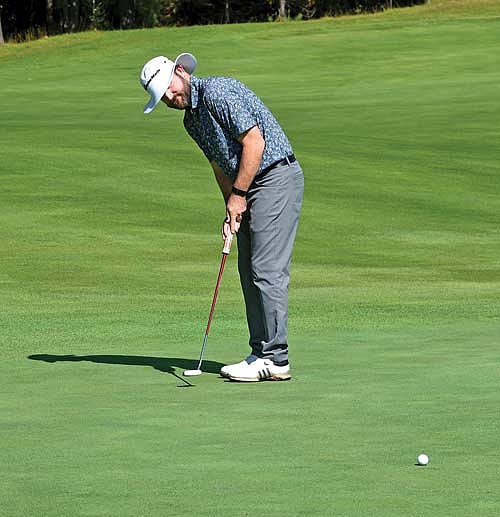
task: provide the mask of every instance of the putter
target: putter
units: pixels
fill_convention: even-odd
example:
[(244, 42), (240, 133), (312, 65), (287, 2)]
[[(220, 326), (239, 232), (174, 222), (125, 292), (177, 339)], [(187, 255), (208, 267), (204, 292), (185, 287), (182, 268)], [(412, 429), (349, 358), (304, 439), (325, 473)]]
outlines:
[(230, 251), (231, 244), (233, 239), (233, 234), (229, 233), (225, 240), (222, 252), (222, 258), (218, 276), (210, 312), (202, 346), (198, 365), (197, 369), (185, 370), (182, 374), (187, 377), (202, 375), (201, 367), (205, 350), (209, 332), (217, 299), (221, 279), (227, 257)]

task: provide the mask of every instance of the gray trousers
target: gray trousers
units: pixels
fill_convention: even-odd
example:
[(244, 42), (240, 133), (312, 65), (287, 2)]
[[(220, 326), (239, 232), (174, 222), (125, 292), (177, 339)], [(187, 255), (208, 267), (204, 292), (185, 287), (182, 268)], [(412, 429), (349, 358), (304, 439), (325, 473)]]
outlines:
[(304, 180), (302, 170), (297, 161), (292, 164), (276, 167), (263, 176), (255, 179), (247, 195), (247, 210), (243, 216), (237, 236), (238, 244), (238, 268), (245, 302), (252, 354), (278, 362), (288, 362), (288, 292), (291, 257), (303, 198)]

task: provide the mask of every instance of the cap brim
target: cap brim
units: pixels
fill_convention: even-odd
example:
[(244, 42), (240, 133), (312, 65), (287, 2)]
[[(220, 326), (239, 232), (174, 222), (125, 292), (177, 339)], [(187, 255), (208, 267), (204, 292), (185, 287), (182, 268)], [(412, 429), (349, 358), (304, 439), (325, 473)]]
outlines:
[(173, 68), (170, 74), (165, 71), (161, 71), (153, 80), (149, 86), (147, 91), (150, 93), (151, 97), (147, 104), (145, 105), (144, 110), (144, 114), (148, 114), (152, 112), (161, 100), (167, 89), (171, 81), (173, 73)]
[(149, 101), (145, 106), (143, 112), (144, 114), (148, 114), (152, 112), (158, 103), (158, 102), (153, 99), (153, 97), (151, 97)]

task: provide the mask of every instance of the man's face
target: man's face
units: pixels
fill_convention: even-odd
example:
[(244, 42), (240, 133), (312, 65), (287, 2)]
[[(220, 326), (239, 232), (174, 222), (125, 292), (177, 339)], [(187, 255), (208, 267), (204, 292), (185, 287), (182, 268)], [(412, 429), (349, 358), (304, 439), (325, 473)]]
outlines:
[(173, 75), (170, 85), (161, 99), (168, 107), (180, 110), (184, 110), (191, 105), (191, 89), (189, 80), (176, 72)]

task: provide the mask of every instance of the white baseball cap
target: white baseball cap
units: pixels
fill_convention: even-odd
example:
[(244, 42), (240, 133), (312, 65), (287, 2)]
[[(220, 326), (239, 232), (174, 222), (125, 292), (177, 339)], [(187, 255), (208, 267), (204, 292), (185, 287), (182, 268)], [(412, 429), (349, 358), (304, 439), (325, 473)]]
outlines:
[(195, 69), (197, 64), (196, 58), (192, 55), (188, 53), (183, 53), (178, 56), (174, 62), (163, 56), (159, 56), (152, 59), (145, 64), (140, 75), (140, 81), (143, 88), (152, 96), (144, 108), (144, 113), (147, 114), (151, 112), (160, 101), (168, 88), (172, 79), (176, 65), (181, 65), (191, 75)]

